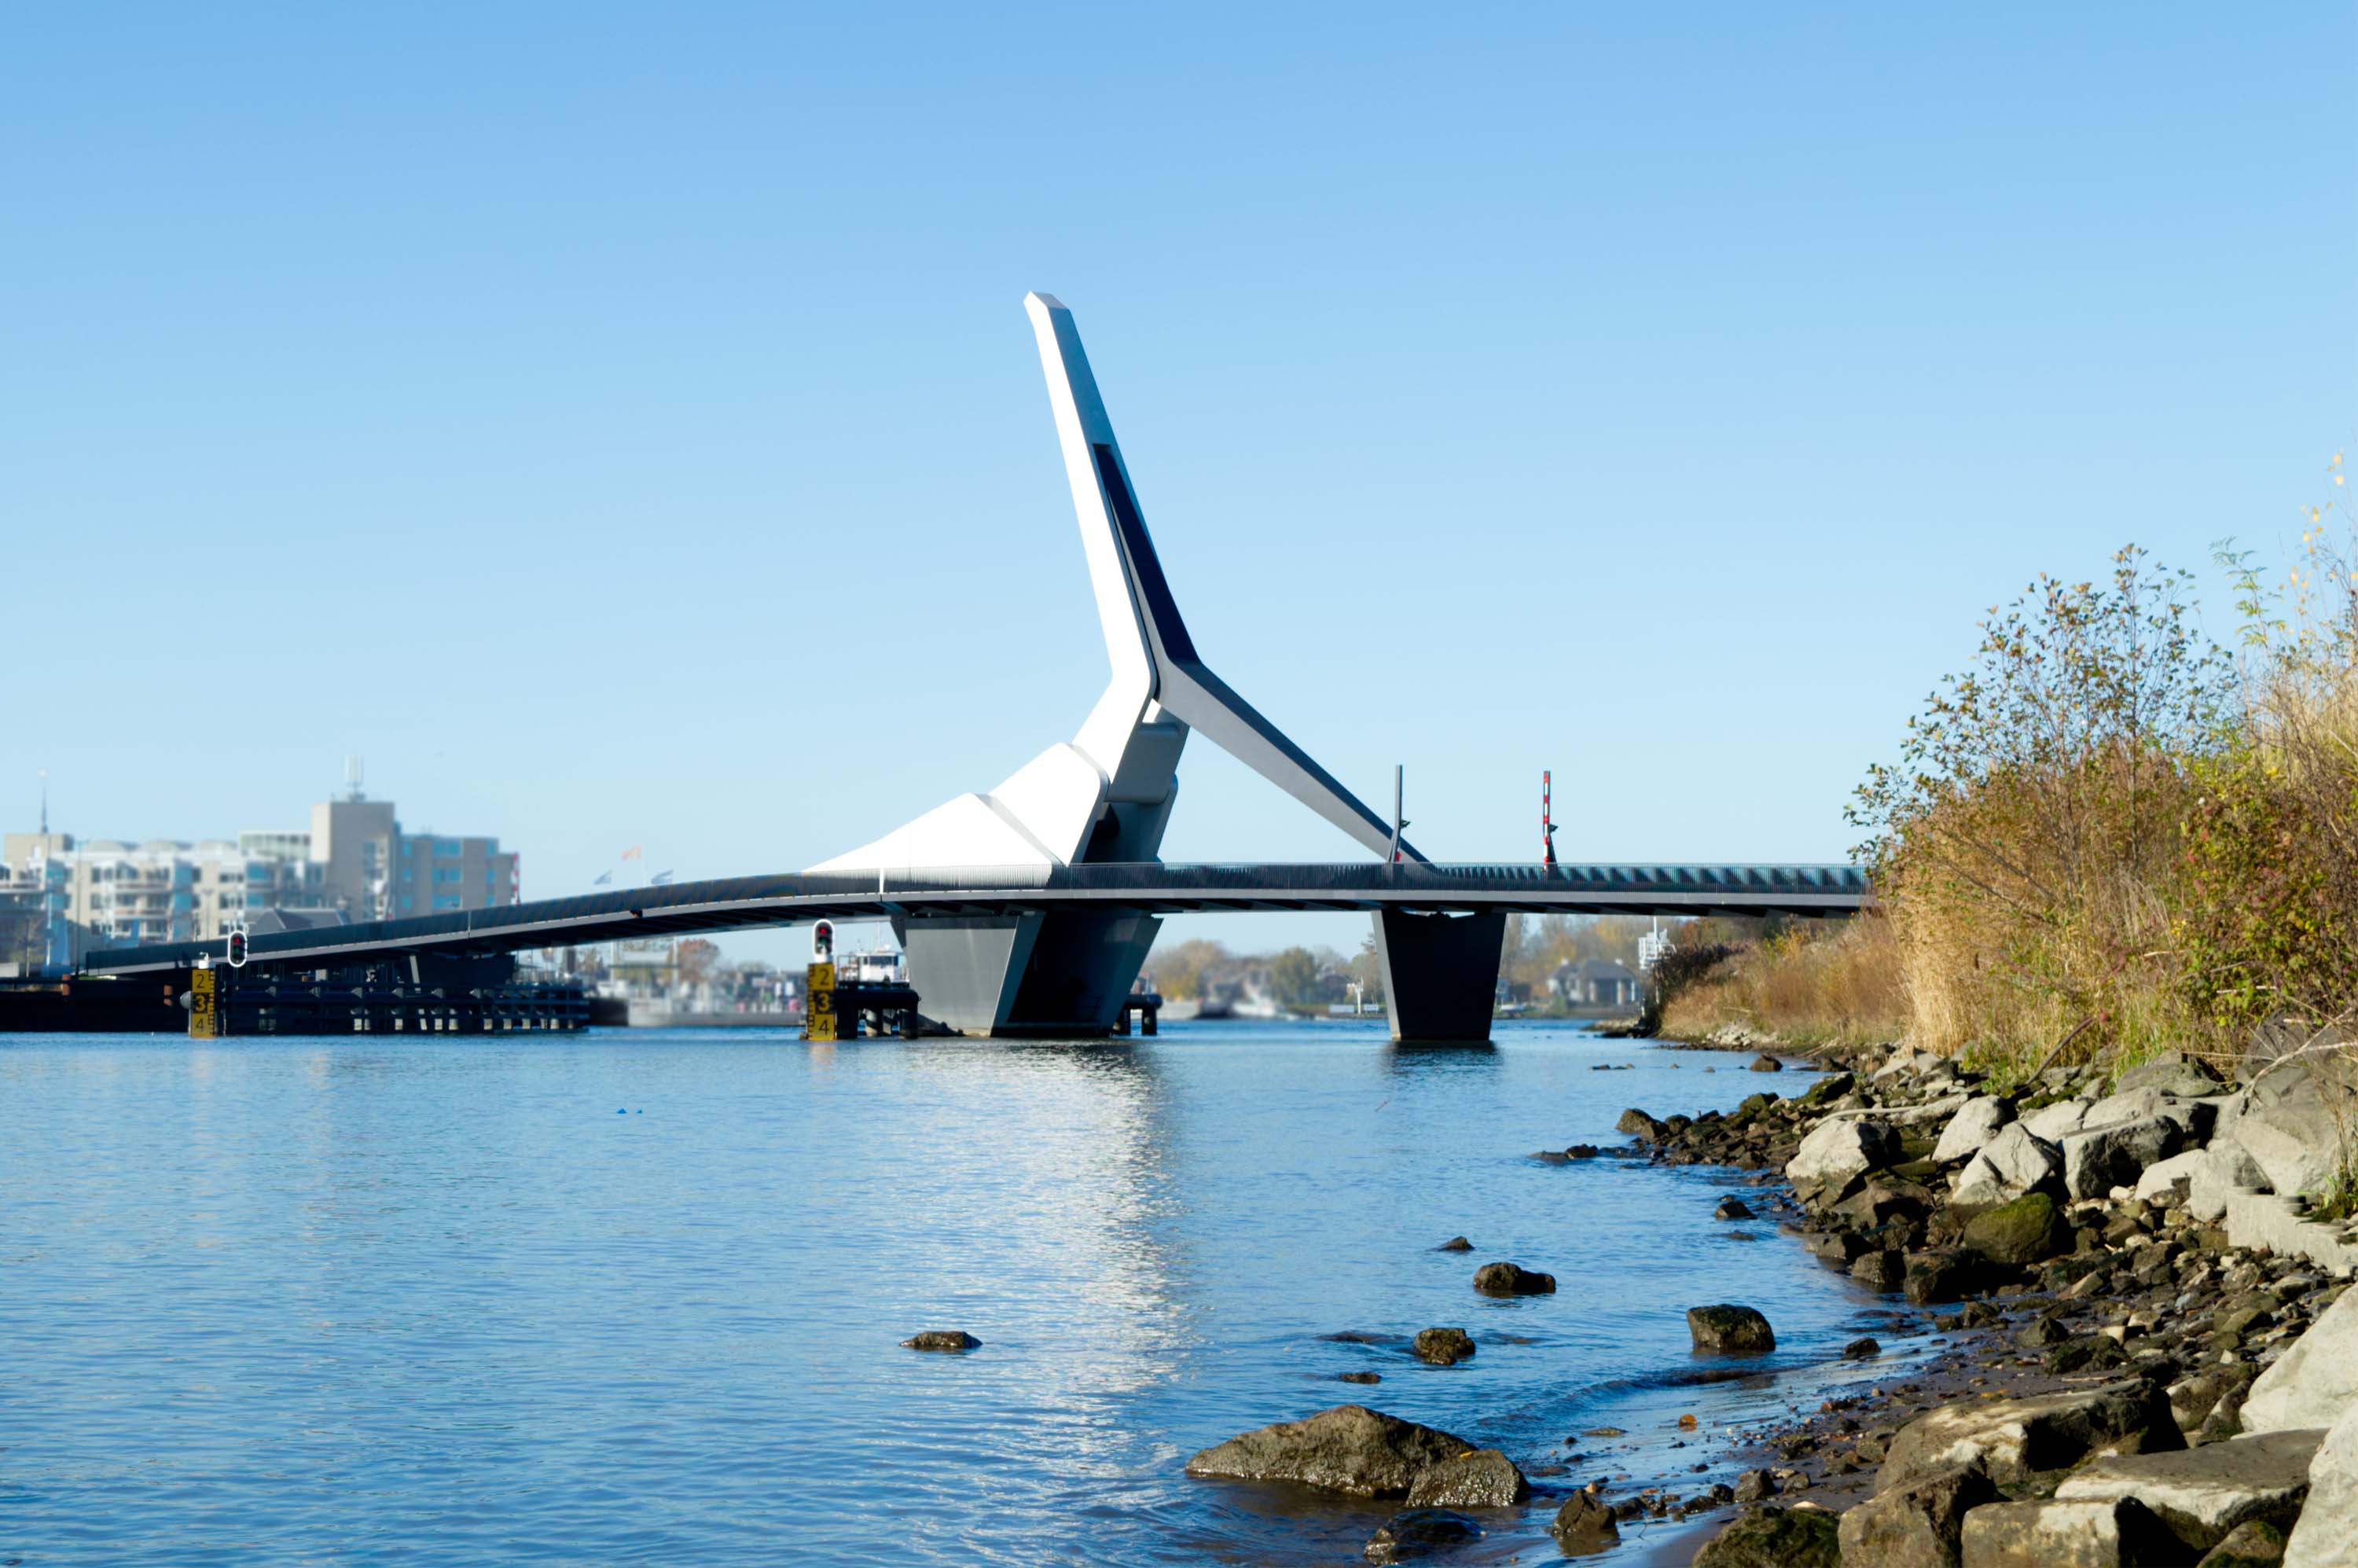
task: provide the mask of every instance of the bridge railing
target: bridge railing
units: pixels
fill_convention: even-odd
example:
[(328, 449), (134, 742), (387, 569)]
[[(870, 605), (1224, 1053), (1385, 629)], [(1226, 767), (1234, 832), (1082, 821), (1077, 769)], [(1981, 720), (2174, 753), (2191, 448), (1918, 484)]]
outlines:
[(1302, 864), (1144, 862), (1051, 867), (1033, 866), (903, 867), (828, 874), (856, 884), (811, 890), (838, 894), (865, 890), (880, 893), (1028, 890), (1141, 891), (1176, 887), (1255, 893), (1283, 890), (1325, 892), (1379, 892), (1423, 889), (1444, 892), (1472, 884), (1630, 893), (1712, 892), (1864, 895), (1867, 888), (1864, 871), (1855, 866), (1747, 864), (1716, 866), (1574, 864), (1318, 862)]

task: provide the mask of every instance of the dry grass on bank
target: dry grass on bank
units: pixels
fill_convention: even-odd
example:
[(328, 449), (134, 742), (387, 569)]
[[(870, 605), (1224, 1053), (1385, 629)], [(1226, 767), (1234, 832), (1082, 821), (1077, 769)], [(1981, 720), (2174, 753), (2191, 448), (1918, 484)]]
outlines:
[(1888, 921), (1868, 915), (1830, 925), (1794, 926), (1755, 946), (1741, 946), (1722, 963), (1670, 998), (1663, 1008), (1662, 1032), (1674, 1037), (1696, 1038), (1728, 1023), (1770, 1033), (1795, 1045), (1853, 1044), (1895, 1041), (1908, 1031), (1909, 1011), (1903, 953)]

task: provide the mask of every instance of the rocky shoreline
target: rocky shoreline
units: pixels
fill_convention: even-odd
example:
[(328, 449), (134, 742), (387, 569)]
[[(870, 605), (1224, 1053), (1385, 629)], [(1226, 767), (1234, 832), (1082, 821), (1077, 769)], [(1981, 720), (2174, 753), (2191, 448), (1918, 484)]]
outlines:
[[(2056, 1069), (2006, 1091), (1944, 1059), (1901, 1049), (1852, 1054), (1796, 1098), (1764, 1087), (1728, 1115), (1623, 1113), (1628, 1149), (1571, 1148), (1560, 1159), (1613, 1156), (1747, 1172), (1719, 1217), (1779, 1219), (1815, 1253), (1931, 1328), (1929, 1352), (1892, 1358), (1871, 1338), (1843, 1352), (1864, 1374), (1887, 1363), (1890, 1377), (1837, 1391), (1812, 1412), (1742, 1434), (1736, 1479), (1686, 1497), (1617, 1467), (1541, 1465), (1557, 1547), (1574, 1558), (1613, 1549), (1633, 1521), (1696, 1519), (1717, 1532), (1677, 1546), (1703, 1568), (1832, 1565), (1947, 1568), (2358, 1563), (2358, 1297), (2346, 1294), (2358, 1257), (2358, 1227), (2312, 1217), (2300, 1195), (2327, 1191), (2340, 1168), (2349, 1090), (2298, 1060), (2234, 1087), (2185, 1055), (2149, 1061), (2110, 1084), (2078, 1069)], [(1465, 1509), (1508, 1509), (1531, 1498), (1529, 1480), (1506, 1454), (1353, 1404), (1249, 1433), (1195, 1455), (1194, 1476), (1292, 1482), (1406, 1505), (1366, 1546), (1369, 1562), (1445, 1561), (1487, 1531)], [(1774, 1326), (1738, 1302), (1688, 1310), (1697, 1349), (1736, 1357), (1774, 1348)], [(1552, 1278), (1491, 1264), (1485, 1289), (1552, 1290)], [(1767, 1086), (1781, 1063), (1764, 1054), (1753, 1062)], [(1701, 1047), (1752, 1049), (1766, 1042), (1715, 1040)]]
[(2352, 1226), (2311, 1221), (2297, 1195), (2328, 1189), (2340, 1164), (2346, 1090), (2297, 1062), (2235, 1089), (2185, 1055), (2142, 1064), (2111, 1085), (2074, 1069), (2054, 1070), (2006, 1095), (1944, 1059), (1903, 1050), (1854, 1061), (1790, 1101), (1764, 1091), (1734, 1115), (1659, 1118), (1632, 1108), (1620, 1124), (1657, 1162), (1774, 1173), (1789, 1183), (1804, 1241), (1825, 1264), (1933, 1314), (1941, 1347), (1902, 1378), (1763, 1433), (1754, 1454), (1775, 1495), (1735, 1518), (1694, 1559), (1705, 1567), (1761, 1563), (1914, 1564), (2358, 1563), (2358, 1301), (2342, 1303), (2358, 1253)]

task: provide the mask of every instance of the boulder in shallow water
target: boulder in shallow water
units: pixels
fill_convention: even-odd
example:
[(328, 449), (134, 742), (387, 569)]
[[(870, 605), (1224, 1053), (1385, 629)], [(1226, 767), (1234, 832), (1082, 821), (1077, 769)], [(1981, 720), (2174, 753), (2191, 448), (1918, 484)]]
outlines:
[(1669, 1131), (1666, 1125), (1640, 1108), (1630, 1108), (1624, 1110), (1616, 1123), (1616, 1131), (1647, 1142), (1660, 1142)]
[(924, 1331), (901, 1342), (901, 1346), (924, 1351), (962, 1352), (979, 1347), (982, 1342), (963, 1331), (950, 1330)]
[(1379, 1385), (1382, 1380), (1380, 1374), (1371, 1371), (1353, 1371), (1338, 1374), (1338, 1380), (1359, 1385)]
[(1467, 1238), (1461, 1235), (1454, 1237), (1438, 1247), (1437, 1250), (1455, 1252), (1471, 1251), (1474, 1246)]
[(1871, 1336), (1859, 1338), (1845, 1345), (1842, 1353), (1843, 1358), (1846, 1360), (1861, 1360), (1873, 1358), (1880, 1354), (1880, 1343)]
[(1529, 1486), (1522, 1474), (1502, 1452), (1494, 1448), (1475, 1451), (1427, 1466), (1412, 1479), (1406, 1501), (1412, 1507), (1510, 1507), (1527, 1499)]
[(1963, 1521), (1970, 1510), (1998, 1498), (1997, 1489), (1980, 1467), (1969, 1465), (1940, 1471), (1858, 1503), (1841, 1516), (1838, 1533), (1844, 1562), (1884, 1568), (1957, 1568)]
[(1823, 1509), (1760, 1505), (1747, 1509), (1699, 1550), (1693, 1560), (1693, 1568), (1840, 1568), (1837, 1517)]
[(1444, 1508), (1417, 1508), (1394, 1516), (1377, 1530), (1362, 1551), (1366, 1561), (1376, 1565), (1419, 1562), (1481, 1539), (1485, 1532), (1475, 1519)]
[(1722, 1199), (1714, 1211), (1714, 1218), (1723, 1220), (1745, 1220), (1756, 1217), (1753, 1210), (1740, 1199), (1731, 1195)]
[(1585, 1488), (1568, 1498), (1558, 1510), (1549, 1529), (1566, 1555), (1585, 1555), (1605, 1551), (1619, 1542), (1617, 1523), (1613, 1510), (1601, 1502), (1594, 1491)]
[(1756, 1072), (1781, 1072), (1784, 1068), (1784, 1064), (1775, 1057), (1765, 1053), (1757, 1056), (1749, 1065), (1749, 1070)]
[(1475, 1274), (1473, 1283), (1477, 1291), (1493, 1295), (1528, 1295), (1555, 1292), (1557, 1281), (1552, 1274), (1525, 1270), (1514, 1262), (1501, 1261), (1483, 1265)]
[(1448, 1366), (1473, 1357), (1477, 1348), (1464, 1329), (1459, 1327), (1432, 1327), (1418, 1332), (1412, 1343), (1413, 1351), (1420, 1359), (1433, 1365)]
[(1748, 1306), (1723, 1303), (1692, 1308), (1686, 1314), (1693, 1347), (1697, 1351), (1727, 1354), (1761, 1354), (1775, 1349), (1775, 1336), (1765, 1315)]
[(1466, 1453), (1474, 1446), (1451, 1434), (1356, 1405), (1343, 1405), (1296, 1422), (1273, 1423), (1197, 1453), (1186, 1465), (1186, 1473), (1198, 1477), (1289, 1482), (1363, 1497), (1404, 1497), (1416, 1476), (1426, 1468)]

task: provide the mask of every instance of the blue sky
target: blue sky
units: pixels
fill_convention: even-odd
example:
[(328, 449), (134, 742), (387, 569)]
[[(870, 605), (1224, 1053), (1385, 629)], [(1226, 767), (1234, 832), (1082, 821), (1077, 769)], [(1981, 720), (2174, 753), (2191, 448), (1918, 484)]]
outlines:
[[(18, 680), (0, 736), (0, 817), (29, 827), (46, 766), (60, 827), (90, 835), (192, 837), (299, 821), (355, 752), (412, 828), (492, 832), (524, 852), (527, 897), (579, 890), (634, 843), (683, 879), (806, 865), (1008, 772), (1076, 729), (1104, 679), (1085, 574), (1021, 296), (1045, 288), (1075, 308), (1178, 598), (1212, 665), (1370, 800), (1405, 762), (1415, 838), (1438, 859), (1532, 858), (1538, 771), (1552, 766), (1563, 851), (1588, 859), (1833, 858), (1851, 842), (1841, 805), (1936, 677), (1971, 653), (1975, 616), (2040, 570), (2091, 576), (2125, 539), (2196, 567), (2223, 535), (2270, 547), (2294, 535), (2358, 409), (2351, 7), (1734, 6), (647, 7), (63, 7), (17, 16), (0, 71), (0, 156), (11, 237), (0, 250), (0, 569)], [(1206, 745), (1190, 748), (1167, 858), (1357, 858), (1341, 835)], [(1236, 941), (1357, 940), (1353, 924), (1233, 921), (1192, 928)]]

